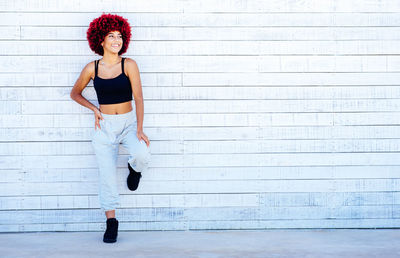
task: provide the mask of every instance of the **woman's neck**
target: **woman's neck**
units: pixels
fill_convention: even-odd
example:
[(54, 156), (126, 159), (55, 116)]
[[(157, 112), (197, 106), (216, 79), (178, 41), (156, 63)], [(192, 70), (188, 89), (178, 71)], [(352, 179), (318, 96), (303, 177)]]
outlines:
[(103, 62), (107, 65), (113, 65), (121, 61), (119, 60), (121, 59), (118, 54), (112, 54), (104, 53), (102, 60), (102, 62)]

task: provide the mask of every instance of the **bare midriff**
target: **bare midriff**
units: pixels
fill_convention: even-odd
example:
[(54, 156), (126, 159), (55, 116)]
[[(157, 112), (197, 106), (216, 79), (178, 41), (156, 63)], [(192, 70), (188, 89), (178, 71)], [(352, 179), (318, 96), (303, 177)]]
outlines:
[(112, 114), (110, 115), (117, 114), (123, 114), (129, 112), (133, 110), (131, 102), (133, 101), (128, 101), (126, 102), (114, 104), (100, 104), (99, 111), (105, 114)]

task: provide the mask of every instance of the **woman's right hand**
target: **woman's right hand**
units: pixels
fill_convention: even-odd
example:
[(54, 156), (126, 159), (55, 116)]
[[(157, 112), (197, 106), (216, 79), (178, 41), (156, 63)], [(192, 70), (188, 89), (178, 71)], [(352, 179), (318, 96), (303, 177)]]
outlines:
[(100, 129), (101, 129), (100, 126), (100, 122), (99, 124), (100, 119), (103, 120), (103, 118), (99, 109), (96, 108), (94, 112), (95, 118), (95, 129), (96, 131), (96, 126)]

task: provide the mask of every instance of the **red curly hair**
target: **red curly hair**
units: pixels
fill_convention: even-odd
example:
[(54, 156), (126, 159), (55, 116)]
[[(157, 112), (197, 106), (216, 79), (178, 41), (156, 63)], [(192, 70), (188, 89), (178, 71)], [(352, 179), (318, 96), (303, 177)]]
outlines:
[(117, 53), (120, 55), (126, 52), (128, 48), (130, 40), (131, 34), (131, 30), (130, 25), (126, 19), (119, 15), (107, 14), (103, 13), (100, 17), (96, 18), (91, 22), (87, 31), (87, 38), (90, 48), (96, 53), (102, 56), (104, 55), (104, 50), (101, 44), (104, 40), (107, 34), (111, 31), (119, 31), (122, 35), (123, 42), (121, 50)]

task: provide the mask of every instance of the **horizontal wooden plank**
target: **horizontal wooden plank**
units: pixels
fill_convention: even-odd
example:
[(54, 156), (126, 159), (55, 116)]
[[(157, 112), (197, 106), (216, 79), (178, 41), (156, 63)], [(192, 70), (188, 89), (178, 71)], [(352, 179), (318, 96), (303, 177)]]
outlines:
[[(319, 40), (311, 41), (292, 40), (294, 41), (277, 40), (247, 41), (242, 40), (238, 41), (185, 40), (175, 41), (165, 41), (139, 40), (131, 39), (131, 46), (124, 55), (129, 56), (135, 59), (139, 56), (173, 56), (177, 55), (182, 56), (211, 55), (315, 55), (371, 55), (375, 54), (386, 55), (398, 55), (400, 52), (398, 40), (359, 40), (356, 45), (353, 41), (340, 40), (330, 41)], [(31, 40), (27, 41), (0, 41), (0, 55), (25, 56), (33, 55), (38, 56), (87, 56), (89, 60), (97, 58), (89, 48), (86, 40), (72, 41), (62, 40), (52, 41)]]
[(188, 221), (188, 230), (208, 230), (213, 229), (217, 230), (222, 229), (295, 229), (313, 229), (317, 228), (336, 229), (345, 229), (343, 228), (351, 229), (370, 228), (374, 229), (381, 228), (395, 228), (400, 226), (400, 220), (396, 218), (387, 218), (383, 219), (373, 218), (369, 219), (365, 218), (359, 219), (296, 219), (280, 220), (282, 219), (264, 220), (258, 220), (222, 221)]
[[(194, 207), (182, 208), (139, 208), (119, 209), (119, 221), (123, 222), (132, 220), (137, 221), (212, 221), (217, 220), (221, 221), (240, 220), (262, 220), (315, 219), (390, 219), (398, 218), (392, 216), (392, 212), (399, 212), (400, 206), (361, 206), (359, 207), (273, 207), (262, 209), (255, 207), (206, 207), (198, 208)], [(103, 222), (103, 214), (101, 218), (96, 209), (88, 210), (83, 209), (71, 210), (22, 210), (17, 213), (14, 211), (0, 211), (0, 224), (22, 224), (29, 218), (30, 223), (40, 223), (44, 224), (57, 223), (74, 223), (91, 221), (92, 222)]]
[(398, 126), (396, 125), (390, 126), (378, 125), (364, 126), (366, 125), (354, 126), (346, 126), (336, 125), (329, 127), (276, 127), (260, 127), (258, 136), (262, 139), (299, 139), (300, 136), (302, 140), (303, 139), (318, 139), (322, 138), (335, 139), (360, 139), (364, 138), (371, 139), (381, 138), (381, 139), (385, 138), (389, 139), (394, 138), (398, 138), (397, 134)]
[(246, 85), (254, 85), (275, 86), (279, 85), (286, 86), (294, 85), (298, 86), (303, 85), (308, 87), (317, 85), (322, 86), (331, 86), (340, 85), (345, 86), (343, 90), (346, 91), (346, 87), (352, 85), (358, 85), (362, 86), (369, 85), (397, 85), (400, 78), (400, 73), (377, 73), (373, 72), (359, 73), (355, 73), (351, 72), (347, 73), (337, 73), (333, 72), (325, 73), (312, 73), (312, 75), (307, 73), (282, 73), (278, 72), (264, 73), (247, 74), (246, 79), (239, 73), (195, 73), (185, 72), (183, 75), (183, 86), (215, 86), (222, 85), (229, 86), (242, 85), (242, 83)]
[[(152, 153), (152, 159), (150, 167), (203, 167), (205, 163), (209, 167), (239, 167), (244, 165), (249, 166), (321, 166), (346, 165), (350, 166), (359, 165), (368, 165), (372, 166), (387, 165), (399, 165), (399, 153), (372, 152), (364, 153), (328, 153), (229, 153), (217, 154), (213, 153), (209, 154), (171, 154), (165, 155)], [(39, 155), (31, 155), (29, 156), (23, 156), (23, 164), (17, 164), (13, 165), (9, 163), (19, 158), (19, 156), (5, 156), (10, 161), (0, 164), (2, 168), (10, 168), (15, 169), (28, 167), (33, 168), (79, 168), (83, 166), (88, 167), (98, 167), (94, 155), (81, 155), (77, 156), (65, 155), (49, 155), (45, 156)], [(127, 161), (127, 155), (118, 157), (117, 164), (120, 166), (125, 166)]]
[[(312, 153), (317, 152), (321, 153), (344, 152), (397, 152), (400, 148), (400, 139), (324, 139), (318, 140), (314, 139), (304, 140), (278, 140), (256, 139), (252, 140), (248, 139), (222, 140), (195, 140), (186, 139), (182, 140), (163, 141), (161, 140), (156, 141), (152, 141), (152, 152), (158, 154), (207, 154), (248, 153), (252, 154), (261, 153)], [(23, 156), (36, 155), (83, 155), (94, 154), (93, 147), (90, 142), (79, 142), (69, 141), (55, 142), (51, 141), (45, 142), (13, 142), (3, 142), (0, 151), (0, 155), (5, 155), (14, 156), (19, 155)], [(120, 144), (119, 155), (129, 155), (128, 151)]]
[[(233, 230), (283, 229), (313, 229), (318, 228), (335, 229), (352, 228), (356, 229), (363, 228), (368, 229), (400, 227), (400, 220), (395, 218), (387, 218), (383, 219), (303, 219), (298, 219), (281, 220), (277, 219), (267, 220), (225, 220), (219, 221), (215, 220), (207, 221), (169, 221), (123, 221), (119, 222), (119, 231), (131, 231), (170, 230)], [(0, 225), (0, 232), (27, 232), (50, 231), (80, 232), (87, 231), (97, 231), (104, 232), (105, 228), (105, 222), (93, 222), (89, 221), (80, 223), (51, 223), (43, 224), (39, 223), (9, 224)]]
[[(334, 72), (338, 73), (343, 72), (400, 72), (400, 57), (372, 56), (302, 56), (298, 55), (296, 56), (189, 56), (148, 56), (145, 58), (141, 56), (134, 59), (140, 64), (140, 70), (143, 72), (193, 72), (199, 73), (210, 72), (216, 73), (221, 72), (286, 72)], [(0, 60), (8, 65), (0, 65), (3, 72), (11, 72), (18, 71), (17, 65), (27, 67), (25, 72), (52, 72), (67, 71), (76, 72), (82, 70), (83, 63), (88, 61), (86, 57), (78, 59), (77, 57), (64, 57), (46, 56), (40, 57), (20, 56), (17, 64), (12, 56), (0, 56)], [(39, 67), (31, 64), (34, 62), (41, 62), (44, 64)]]
[[(369, 110), (378, 112), (381, 107), (383, 111), (399, 111), (400, 99), (384, 100), (365, 100), (361, 101), (357, 100), (339, 100), (335, 101), (331, 100), (238, 100), (170, 100), (160, 101), (146, 100), (146, 114), (152, 113), (156, 114), (165, 113), (221, 113), (274, 112), (332, 112), (334, 107), (343, 106), (348, 107), (352, 106), (357, 111), (363, 111), (354, 106), (369, 106)], [(3, 107), (0, 111), (0, 113), (7, 114), (44, 114), (52, 110), (52, 113), (81, 113), (87, 108), (77, 104), (73, 101), (11, 101), (3, 102)], [(135, 113), (136, 108), (133, 102), (133, 108)]]
[[(145, 26), (155, 26), (159, 27), (176, 26), (198, 26), (202, 27), (229, 26), (233, 27), (246, 26), (315, 26), (356, 26), (360, 27), (367, 26), (398, 26), (398, 17), (396, 13), (371, 12), (367, 13), (346, 13), (342, 12), (322, 13), (317, 12), (287, 13), (273, 13), (273, 9), (269, 9), (270, 13), (227, 13), (221, 12), (215, 13), (209, 12), (200, 13), (168, 12), (158, 12), (155, 16), (155, 9), (150, 12), (142, 13), (136, 10), (136, 5), (134, 12), (129, 12), (123, 11), (117, 13), (126, 18), (135, 28)], [(2, 25), (41, 26), (88, 26), (91, 21), (98, 16), (96, 14), (84, 12), (70, 12), (66, 13), (60, 12), (23, 12), (19, 11), (18, 13), (12, 12), (7, 12), (3, 13), (0, 19)]]
[[(350, 41), (339, 38), (334, 41), (317, 40), (313, 41), (293, 40), (294, 41), (278, 40), (270, 40), (256, 41), (260, 44), (258, 50), (260, 55), (274, 54), (283, 55), (305, 55), (310, 54), (319, 55), (329, 55), (333, 54), (338, 55), (346, 55), (351, 54), (364, 55), (383, 54), (390, 55), (398, 53), (399, 50), (397, 46), (396, 40), (384, 40), (380, 39), (374, 40), (362, 40)], [(219, 41), (220, 44), (229, 43), (229, 41)], [(241, 41), (232, 41), (235, 42), (243, 42)], [(204, 43), (208, 41), (200, 41)], [(354, 13), (350, 14), (354, 16)], [(342, 22), (341, 20), (336, 22)]]
[[(304, 193), (323, 192), (369, 192), (373, 191), (390, 192), (397, 191), (400, 178), (378, 179), (303, 179), (289, 180), (285, 179), (279, 180), (275, 179), (271, 180), (209, 180), (206, 178), (198, 180), (152, 181), (147, 181), (144, 176), (140, 186), (133, 194), (167, 194), (218, 193), (261, 193), (284, 192), (300, 192)], [(20, 182), (18, 183), (0, 183), (0, 196), (26, 196), (39, 195), (43, 196), (50, 195), (85, 195), (98, 194), (98, 182)], [(118, 181), (119, 194), (132, 194), (132, 192), (127, 187), (126, 180)]]
[(329, 1), (325, 1), (323, 5), (320, 0), (312, 0), (296, 2), (269, 1), (267, 2), (261, 0), (253, 1), (246, 1), (224, 0), (216, 2), (210, 0), (198, 2), (173, 0), (167, 3), (161, 0), (141, 1), (130, 2), (128, 1), (104, 1), (94, 5), (89, 2), (82, 3), (78, 0), (65, 1), (55, 4), (50, 0), (18, 0), (16, 1), (8, 1), (1, 5), (3, 11), (36, 12), (58, 12), (62, 10), (65, 12), (100, 12), (104, 10), (112, 10), (115, 12), (183, 12), (188, 13), (211, 12), (288, 12), (385, 12), (393, 12), (400, 11), (400, 4), (396, 1), (384, 0), (367, 2), (359, 0), (349, 2), (345, 0)]
[[(379, 113), (392, 111), (396, 112), (400, 110), (400, 99), (380, 99), (350, 99), (316, 100), (312, 99), (308, 100), (245, 100), (241, 99), (235, 100), (201, 100), (197, 99), (189, 100), (166, 100), (162, 101), (156, 100), (146, 100), (146, 114), (177, 113), (257, 113), (275, 112), (274, 113), (288, 112), (293, 113), (306, 112), (304, 113), (314, 112), (375, 112)], [(46, 114), (51, 110), (53, 114), (84, 113), (87, 108), (80, 105), (76, 105), (76, 102), (70, 100), (64, 101), (44, 101), (27, 101), (14, 101), (0, 102), (0, 113), (5, 114)], [(132, 106), (135, 113), (136, 107), (133, 102)]]
[[(372, 101), (380, 101), (383, 107), (392, 103), (400, 98), (400, 86), (353, 86), (335, 87), (327, 86), (321, 87), (293, 86), (275, 87), (271, 86), (265, 87), (258, 86), (236, 87), (154, 87), (143, 86), (143, 95), (146, 105), (149, 100), (160, 100), (164, 101), (181, 100), (198, 100), (206, 101), (229, 100), (232, 102), (244, 100), (251, 100), (257, 104), (256, 100), (262, 100), (268, 103), (272, 100), (326, 100), (335, 103), (334, 107), (338, 111), (346, 111), (347, 106), (353, 107), (357, 105), (366, 105)], [(65, 103), (72, 103), (73, 106), (69, 107), (69, 113), (88, 113), (92, 111), (82, 106), (75, 102), (70, 98), (70, 94), (72, 87), (20, 87), (0, 87), (0, 99), (10, 101), (65, 101)], [(96, 105), (98, 105), (96, 92), (92, 86), (87, 86), (81, 94), (89, 101)], [(134, 109), (135, 104), (131, 103)], [(158, 101), (159, 104), (164, 102)]]
[[(179, 127), (175, 126), (167, 127), (145, 127), (145, 133), (152, 142), (166, 140), (172, 141), (179, 140), (258, 140), (293, 140), (306, 139), (310, 140), (325, 139), (396, 139), (400, 138), (400, 133), (399, 126), (395, 125), (389, 126), (361, 126), (320, 126), (316, 127), (310, 126), (291, 126), (245, 127), (241, 126), (233, 127)], [(94, 119), (89, 127), (69, 128), (42, 128), (44, 127), (30, 128), (0, 128), (0, 141), (5, 142), (19, 142), (23, 141), (40, 142), (56, 141), (63, 142), (73, 141), (84, 142), (90, 141), (94, 131)]]
[[(134, 58), (138, 64), (140, 71), (145, 72), (218, 72), (228, 71), (237, 72), (254, 72), (258, 71), (258, 57), (254, 56), (154, 56), (145, 58), (141, 57)], [(26, 67), (25, 72), (67, 72), (80, 72), (84, 65), (94, 60), (94, 58), (88, 62), (88, 57), (67, 57), (63, 56), (57, 57), (42, 56), (44, 57), (30, 56), (19, 56), (18, 60), (11, 56), (0, 56), (0, 62), (10, 62), (6, 65), (0, 64), (0, 69), (4, 72), (13, 72), (18, 71), (18, 67)], [(42, 65), (33, 65), (34, 62)]]
[[(214, 73), (238, 72), (242, 73), (249, 72), (332, 72), (339, 73), (343, 72), (350, 73), (362, 72), (366, 73), (389, 72), (400, 72), (400, 57), (391, 57), (388, 63), (388, 56), (304, 56), (298, 55), (296, 56), (139, 56), (135, 58), (141, 72), (155, 72)], [(88, 63), (88, 57), (64, 56), (24, 56), (20, 55), (17, 61), (14, 56), (0, 56), (0, 68), (2, 72), (14, 72), (19, 70), (18, 68), (22, 66), (25, 72), (78, 72)], [(40, 63), (40, 65), (34, 65), (34, 63)]]
[[(128, 222), (120, 221), (119, 231), (133, 231), (162, 230), (207, 230), (211, 229), (215, 230), (234, 229), (248, 230), (265, 229), (309, 229), (322, 228), (331, 229), (336, 228), (340, 229), (347, 228), (352, 228), (356, 229), (363, 228), (368, 229), (400, 227), (400, 219), (389, 218), (391, 219), (324, 219), (274, 220), (250, 220), (196, 221), (168, 221), (166, 222), (160, 221)], [(59, 223), (39, 224), (41, 223), (31, 224), (27, 223), (21, 224), (14, 224), (0, 225), (0, 232), (26, 232), (49, 231), (73, 231), (77, 232), (84, 231), (99, 231), (104, 232), (105, 228), (105, 222), (94, 223), (89, 221), (80, 223)]]
[(94, 16), (99, 16), (106, 10), (111, 10), (114, 12), (124, 11), (147, 12), (179, 12), (183, 11), (183, 1), (177, 0), (170, 0), (168, 3), (162, 0), (152, 0), (132, 2), (120, 1), (103, 1), (95, 4), (88, 2), (83, 3), (78, 0), (64, 1), (54, 3), (54, 2), (47, 0), (15, 0), (17, 1), (4, 2), (1, 6), (2, 11), (13, 12), (58, 12), (62, 11), (67, 12), (99, 12), (99, 14), (91, 14)]
[(385, 206), (398, 205), (400, 201), (400, 192), (339, 192), (341, 193), (333, 192), (322, 192), (320, 193), (317, 192), (313, 193), (266, 193), (260, 194), (260, 206), (274, 207), (299, 206), (303, 207), (309, 206), (332, 207), (353, 206), (354, 209), (357, 206), (381, 205)]
[(344, 140), (255, 140), (251, 141), (247, 140), (224, 141), (216, 142), (215, 140), (205, 141), (200, 141), (192, 140), (183, 142), (183, 152), (187, 154), (202, 153), (278, 153), (293, 152), (297, 153), (312, 152), (377, 152), (381, 151), (386, 152), (397, 152), (400, 148), (400, 139), (365, 139), (351, 140), (348, 139)]
[[(55, 223), (47, 224), (36, 223), (12, 224), (0, 224), (0, 232), (27, 232), (50, 231), (100, 231), (104, 232), (106, 227), (104, 222), (93, 223), (89, 222), (84, 222), (82, 223), (63, 223), (59, 224)], [(184, 221), (153, 221), (149, 222), (119, 222), (119, 231), (130, 230), (138, 230), (142, 231), (149, 230), (187, 230), (187, 223)]]
[(10, 115), (11, 114), (21, 114), (21, 112), (22, 102), (18, 101), (1, 101), (0, 104), (0, 115), (6, 114)]
[[(220, 193), (216, 194), (159, 194), (155, 195), (149, 194), (145, 195), (139, 194), (121, 194), (121, 208), (149, 208), (206, 207), (230, 207), (253, 206), (262, 208), (267, 207), (336, 207), (345, 206), (354, 208), (358, 206), (383, 206), (400, 205), (400, 192), (343, 192), (339, 193), (335, 192), (295, 193), (278, 193), (243, 193), (239, 194), (235, 193), (229, 194)], [(99, 208), (98, 195), (68, 195), (58, 196), (54, 195), (52, 196), (23, 196), (1, 197), (0, 210), (51, 209), (80, 209)]]
[[(330, 40), (378, 40), (400, 40), (400, 27), (299, 27), (245, 27), (232, 27), (228, 29), (223, 27), (183, 27), (177, 26), (175, 27), (139, 27), (135, 28), (135, 33), (132, 38), (136, 40), (235, 40)], [(20, 26), (20, 40), (86, 40), (86, 36), (87, 26), (78, 27), (78, 26), (63, 27), (37, 26)], [(5, 26), (6, 30), (18, 30), (17, 26)]]
[[(47, 142), (26, 142), (18, 143), (14, 142), (6, 143), (2, 143), (2, 148), (0, 151), (0, 155), (7, 155), (11, 156), (18, 155), (24, 156), (35, 155), (40, 154), (44, 156), (47, 155), (81, 155), (94, 154), (93, 147), (91, 142), (56, 142), (51, 141)], [(159, 142), (155, 143), (159, 146), (153, 148), (154, 145), (152, 145), (152, 149), (156, 148), (158, 153), (171, 154), (183, 154), (185, 150), (183, 141), (167, 141), (163, 142)], [(120, 148), (119, 155), (128, 155), (129, 153), (121, 143)], [(196, 153), (189, 150), (188, 148), (188, 153)]]
[(396, 10), (400, 10), (400, 3), (388, 0), (380, 1), (370, 1), (365, 4), (365, 1), (359, 0), (349, 2), (344, 0), (330, 1), (324, 1), (314, 0), (281, 2), (283, 1), (262, 1), (264, 0), (248, 1), (222, 0), (216, 3), (211, 0), (204, 1), (198, 2), (187, 1), (184, 6), (184, 13), (211, 12), (267, 12), (265, 13), (284, 12), (288, 13), (297, 12), (393, 12)]
[[(237, 126), (317, 126), (378, 125), (399, 125), (400, 115), (398, 112), (356, 112), (340, 113), (328, 112), (324, 113), (320, 112), (296, 113), (243, 113), (197, 114), (161, 114), (157, 113), (153, 114), (144, 113), (143, 127), (154, 127), (167, 126), (188, 127)], [(60, 127), (64, 128), (71, 127), (88, 127), (94, 125), (94, 116), (90, 114), (75, 115), (63, 114), (52, 115), (48, 114), (29, 115), (3, 114), (0, 123), (0, 128), (7, 128), (12, 127), (16, 128), (53, 127)]]
[[(69, 93), (79, 76), (80, 72), (76, 73), (0, 73), (0, 85), (3, 88), (13, 86), (41, 86), (39, 87), (35, 87), (36, 93), (32, 92), (32, 96), (38, 97), (40, 94), (40, 90), (46, 90), (40, 87), (51, 87), (53, 94), (51, 95), (41, 95), (44, 99), (53, 97), (56, 92), (62, 92), (64, 96), (69, 98)], [(181, 73), (141, 73), (141, 79), (143, 87), (152, 86), (160, 87), (161, 86), (176, 87), (180, 87), (182, 84), (182, 78)], [(12, 93), (8, 96), (10, 100), (16, 96)], [(91, 80), (88, 85), (93, 86), (93, 81)], [(58, 86), (69, 86), (64, 89)], [(23, 95), (17, 95), (19, 99), (23, 97)], [(159, 87), (157, 91), (161, 91)]]
[[(396, 72), (400, 70), (396, 63), (387, 63), (388, 56), (353, 56), (349, 55), (345, 56), (303, 56), (297, 55), (295, 56), (281, 56), (277, 57), (265, 56), (260, 56), (258, 60), (260, 72), (334, 72), (338, 73), (343, 72), (389, 72)], [(392, 59), (397, 59), (397, 57), (392, 57)], [(207, 71), (198, 70), (205, 73)], [(229, 67), (227, 67), (227, 71), (229, 71)]]
[(355, 219), (372, 218), (398, 218), (397, 216), (393, 216), (392, 213), (398, 213), (400, 210), (400, 205), (386, 206), (364, 206), (320, 207), (316, 206), (312, 207), (271, 207), (265, 208), (247, 207), (224, 207), (186, 208), (184, 211), (184, 216), (189, 220), (201, 220), (205, 221), (209, 219), (214, 220), (231, 220), (268, 219), (324, 219), (347, 219), (351, 218)]
[[(274, 41), (267, 42), (247, 41), (224, 41), (220, 42), (212, 41), (151, 41), (139, 41), (132, 39), (125, 56), (132, 56), (132, 58), (137, 58), (137, 56), (172, 56), (177, 55), (181, 56), (192, 55), (225, 55), (258, 55), (262, 43), (269, 45), (273, 44), (275, 47), (280, 48)], [(55, 55), (60, 56), (86, 56), (91, 59), (97, 58), (88, 46), (88, 42), (83, 40), (71, 41), (65, 41), (61, 40), (53, 41), (28, 40), (26, 41), (0, 41), (0, 55), (22, 55), (51, 56)], [(376, 51), (387, 51), (391, 53), (397, 51), (390, 46), (399, 42), (397, 41), (385, 41), (383, 42), (376, 42), (375, 47)], [(323, 45), (325, 41), (315, 42), (314, 47), (319, 44)], [(331, 43), (331, 48), (337, 46)], [(293, 43), (291, 48), (297, 48)], [(286, 44), (290, 42), (281, 42), (281, 44)], [(307, 49), (306, 44), (302, 48)], [(387, 46), (385, 50), (382, 45)], [(296, 43), (302, 43), (300, 40)], [(313, 51), (308, 47), (310, 52)], [(363, 43), (368, 45), (368, 42)], [(285, 52), (285, 49), (280, 50)]]
[[(208, 166), (239, 166), (243, 164), (251, 166), (303, 166), (350, 165), (364, 165), (369, 166), (374, 165), (399, 165), (400, 163), (398, 160), (400, 153), (374, 153), (369, 153), (289, 153), (267, 154), (185, 154), (183, 158), (183, 167), (203, 167), (206, 160)], [(162, 161), (164, 158), (154, 154), (154, 166), (158, 167), (158, 161)], [(49, 166), (53, 165), (57, 157), (53, 159), (44, 159)], [(180, 165), (178, 158), (176, 166)], [(171, 158), (173, 160), (173, 154)]]
[(353, 125), (382, 125), (395, 124), (393, 125), (399, 124), (400, 113), (396, 112), (386, 113), (363, 113), (334, 113), (334, 125), (344, 125), (348, 126)]
[[(177, 207), (220, 207), (253, 206), (258, 206), (259, 204), (260, 194), (191, 194), (187, 195), (177, 194), (172, 194), (170, 195), (120, 195), (121, 201), (121, 207), (137, 207), (135, 208), (146, 207), (168, 208)], [(4, 197), (0, 197), (1, 201), (0, 210), (11, 210), (16, 209), (20, 210), (29, 209), (86, 209), (99, 207), (98, 195), (89, 195), (75, 196), (71, 195), (69, 196), (38, 196)]]
[[(179, 85), (170, 85), (173, 87), (151, 87), (142, 84), (143, 88), (143, 96), (145, 101), (153, 99), (169, 101), (177, 99), (182, 100), (233, 100), (237, 101), (246, 99), (257, 100), (332, 100), (339, 104), (342, 99), (354, 100), (351, 102), (365, 103), (362, 99), (385, 99), (400, 99), (400, 86), (326, 86), (322, 87), (318, 86), (275, 86), (233, 85), (225, 87), (214, 86), (188, 87), (176, 87)], [(9, 101), (36, 100), (44, 101), (48, 100), (53, 101), (69, 101), (74, 103), (70, 96), (72, 86), (64, 87), (50, 87), (51, 78), (46, 78), (48, 81), (34, 87), (29, 87), (35, 85), (27, 85), (27, 87), (19, 87), (19, 85), (7, 86), (0, 87), (0, 99)], [(95, 104), (97, 104), (97, 96), (91, 82), (82, 93), (84, 97)], [(85, 108), (86, 113), (91, 110)]]
[(21, 39), (21, 31), (20, 26), (0, 26), (0, 40), (11, 40), (14, 42)]
[[(184, 127), (191, 126), (278, 126), (321, 126), (334, 125), (333, 113), (321, 113), (315, 112), (313, 113), (275, 114), (255, 114), (251, 113), (247, 114), (149, 114), (145, 113), (144, 116), (143, 126), (180, 126)], [(0, 128), (3, 127), (56, 127), (88, 127), (94, 124), (94, 116), (89, 114), (79, 115), (60, 114), (58, 115), (2, 115), (3, 120), (0, 120)], [(369, 117), (372, 121), (369, 123), (373, 123), (374, 116), (378, 119), (379, 113), (371, 113), (363, 116)], [(390, 122), (384, 121), (384, 124), (390, 124)], [(393, 112), (393, 117), (397, 114)], [(358, 114), (352, 114), (355, 116)]]
[[(172, 167), (168, 168), (162, 167), (151, 167), (145, 174), (145, 180), (149, 182), (154, 181), (162, 181), (168, 183), (168, 181), (184, 180), (197, 181), (212, 180), (216, 181), (231, 180), (240, 180), (244, 181), (249, 180), (283, 180), (316, 179), (320, 180), (329, 179), (389, 179), (396, 178), (399, 168), (397, 165), (367, 166), (360, 165), (358, 166), (308, 166), (296, 167), (290, 166), (252, 167), (248, 166), (232, 167), (198, 167), (180, 168)], [(29, 182), (43, 183), (70, 182), (98, 182), (98, 167), (89, 167), (91, 164), (77, 168), (34, 168), (12, 169), (4, 169), (0, 170), (0, 182), (28, 183)], [(124, 182), (128, 174), (127, 163), (120, 163), (117, 167), (116, 177), (119, 182)]]

